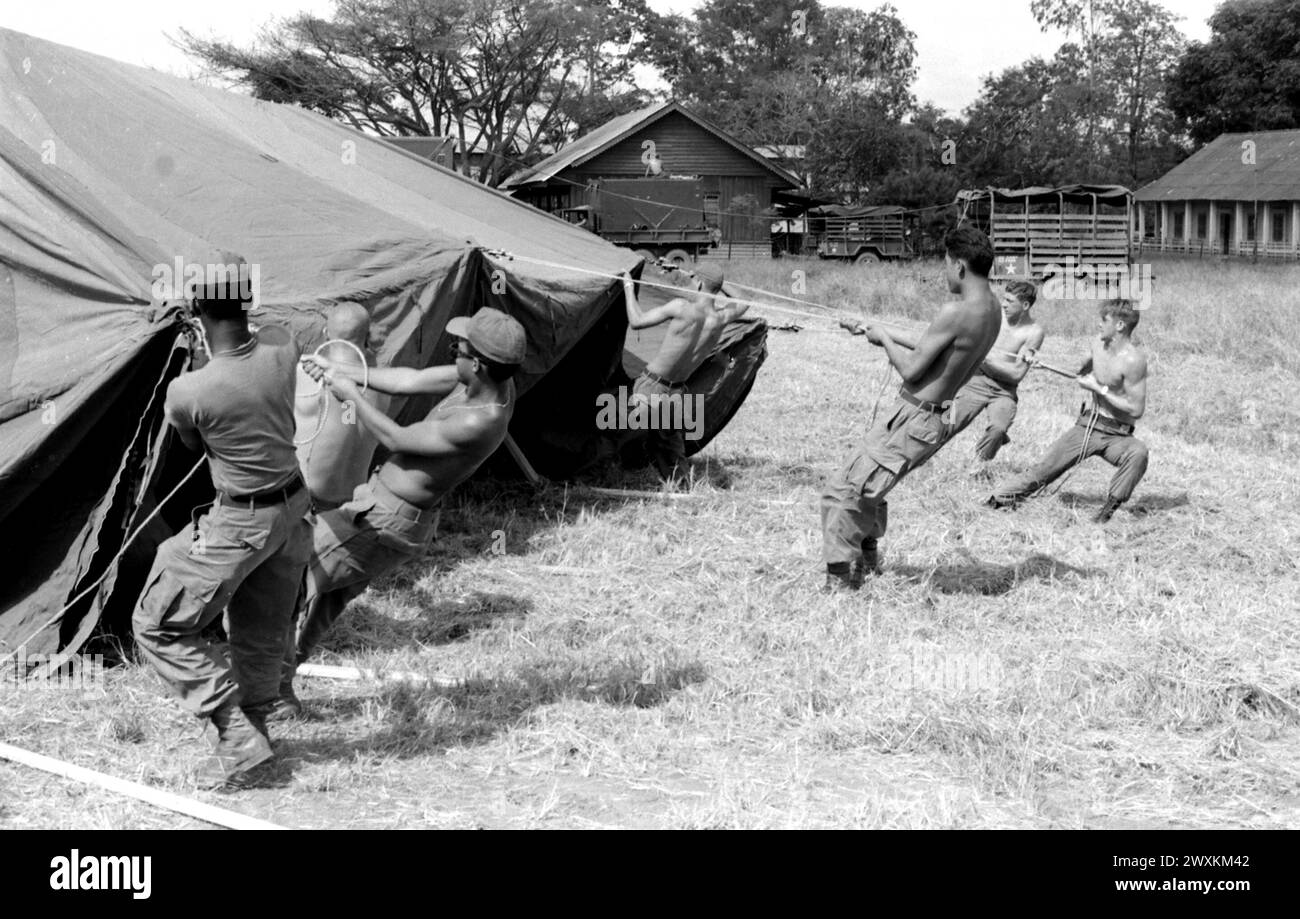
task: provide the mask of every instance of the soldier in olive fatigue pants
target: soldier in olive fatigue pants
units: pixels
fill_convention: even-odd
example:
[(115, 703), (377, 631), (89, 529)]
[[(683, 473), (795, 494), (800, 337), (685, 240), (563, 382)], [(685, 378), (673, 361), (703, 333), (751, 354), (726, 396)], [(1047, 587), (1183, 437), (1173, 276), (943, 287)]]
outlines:
[[(246, 780), (248, 771), (273, 756), (262, 715), (278, 698), (282, 649), (311, 547), (310, 502), (293, 448), (295, 379), (299, 350), (288, 330), (271, 325), (251, 332), (241, 297), (208, 288), (193, 300), (212, 352), (207, 366), (176, 378), (168, 387), (164, 415), (186, 446), (206, 452), (217, 497), (207, 513), (161, 545), (133, 617), (133, 630), (142, 655), (177, 693), (183, 706), (198, 717), (210, 719), (215, 731), (215, 759), (203, 781), (213, 786)], [(203, 633), (228, 608), (229, 653)]]

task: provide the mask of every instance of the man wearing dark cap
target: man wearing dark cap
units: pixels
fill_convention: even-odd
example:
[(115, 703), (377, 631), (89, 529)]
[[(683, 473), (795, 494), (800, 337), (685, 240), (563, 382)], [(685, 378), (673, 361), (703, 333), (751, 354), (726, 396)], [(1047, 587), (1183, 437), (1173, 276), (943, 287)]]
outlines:
[[(715, 350), (726, 325), (748, 311), (749, 302), (730, 302), (724, 289), (724, 275), (719, 267), (703, 262), (693, 270), (692, 295), (674, 299), (663, 305), (643, 312), (636, 299), (635, 283), (630, 274), (623, 274), (626, 309), (630, 329), (640, 330), (668, 323), (667, 331), (658, 352), (635, 382), (632, 398), (649, 402), (651, 418), (672, 417), (673, 412), (660, 409), (659, 401), (687, 398), (687, 381)], [(681, 427), (656, 427), (649, 430), (647, 454), (661, 477), (667, 481), (682, 472), (686, 465), (685, 429)]]
[[(262, 718), (277, 701), (283, 644), (310, 551), (309, 496), (300, 475), (293, 444), (295, 376), (300, 352), (290, 333), (278, 325), (249, 330), (247, 283), (209, 282), (192, 291), (190, 298), (212, 355), (206, 366), (173, 379), (166, 392), (165, 417), (188, 448), (207, 453), (216, 499), (204, 515), (161, 545), (132, 620), (141, 654), (178, 693), (184, 707), (215, 726), (215, 760), (202, 778), (205, 785), (240, 784), (253, 767), (273, 756)], [(203, 633), (228, 607), (229, 654)], [(239, 282), (247, 281), (247, 265), (233, 256)]]
[(280, 690), (280, 715), (294, 715), (301, 709), (291, 685), (298, 664), (303, 663), (352, 599), (361, 594), (372, 580), (425, 553), (436, 534), (438, 506), (445, 495), (472, 474), (504, 441), (515, 403), (513, 377), (525, 359), (527, 342), (524, 329), (516, 320), (499, 311), (485, 307), (473, 316), (452, 318), (445, 329), (452, 338), (452, 364), (418, 370), (411, 368), (374, 368), (369, 373), (369, 387), (379, 392), (398, 396), (431, 395), (442, 399), (424, 420), (404, 428), (362, 398), (357, 383), (361, 376), (360, 368), (317, 357), (303, 360), (308, 373), (325, 382), (336, 399), (355, 405), (358, 419), (391, 454), (347, 504), (319, 516), (314, 531), (314, 545), (294, 651), (286, 656)]

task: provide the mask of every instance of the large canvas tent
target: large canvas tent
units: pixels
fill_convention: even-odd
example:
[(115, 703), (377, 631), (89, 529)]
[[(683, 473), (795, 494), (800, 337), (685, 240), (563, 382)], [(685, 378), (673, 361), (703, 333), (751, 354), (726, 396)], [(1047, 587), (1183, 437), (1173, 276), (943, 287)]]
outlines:
[[(513, 434), (543, 474), (561, 475), (576, 466), (593, 422), (595, 393), (619, 377), (626, 325), (619, 283), (608, 276), (641, 268), (638, 257), (548, 215), (313, 113), (214, 89), (0, 29), (0, 551), (8, 575), (0, 585), (0, 661), (18, 650), (57, 657), (78, 648), (109, 601), (129, 605), (135, 595), (113, 561), (127, 534), (178, 475), (160, 416), (162, 388), (188, 361), (179, 311), (153, 288), (164, 266), (218, 262), (224, 249), (260, 268), (260, 306), (254, 321), (286, 323), (308, 348), (319, 340), (328, 305), (347, 298), (367, 305), (380, 362), (422, 367), (442, 359), (446, 321), (485, 304), (504, 309), (524, 324), (529, 340)], [(60, 616), (72, 597), (107, 571), (105, 583)], [(178, 500), (167, 519), (172, 527), (187, 519), (190, 505)], [(495, 256), (487, 250), (503, 250), (556, 265)]]

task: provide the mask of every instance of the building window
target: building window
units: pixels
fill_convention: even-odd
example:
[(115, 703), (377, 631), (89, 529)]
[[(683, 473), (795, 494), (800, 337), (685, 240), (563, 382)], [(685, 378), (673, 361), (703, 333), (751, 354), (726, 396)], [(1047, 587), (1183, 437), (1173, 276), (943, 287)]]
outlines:
[(1257, 219), (1255, 214), (1247, 215), (1246, 226), (1246, 241), (1256, 241), (1256, 225)]
[(1274, 207), (1272, 211), (1272, 218), (1271, 241), (1274, 243), (1284, 243), (1285, 237), (1287, 214), (1286, 209), (1282, 207)]
[(1184, 237), (1185, 225), (1185, 213), (1175, 213), (1173, 219), (1173, 234), (1174, 238), (1182, 239)]
[(1207, 237), (1208, 215), (1204, 213), (1197, 214), (1197, 239), (1206, 239)]

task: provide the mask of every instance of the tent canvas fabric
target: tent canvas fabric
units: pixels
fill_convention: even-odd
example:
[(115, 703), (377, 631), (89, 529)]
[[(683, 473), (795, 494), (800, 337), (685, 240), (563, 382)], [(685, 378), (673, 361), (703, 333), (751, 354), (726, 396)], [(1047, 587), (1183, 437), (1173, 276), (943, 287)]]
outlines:
[[(568, 474), (591, 456), (537, 436), (545, 430), (592, 427), (596, 394), (620, 373), (626, 327), (620, 284), (607, 276), (641, 269), (639, 257), (495, 191), (313, 113), (211, 88), (0, 29), (0, 550), (18, 571), (0, 586), (0, 660), (17, 651), (58, 656), (73, 653), (93, 626), (119, 575), (110, 561), (152, 501), (176, 478), (177, 447), (168, 448), (160, 410), (164, 384), (185, 366), (189, 353), (178, 335), (180, 312), (151, 289), (162, 265), (221, 262), (220, 250), (237, 253), (260, 268), (260, 304), (253, 321), (286, 323), (308, 349), (321, 340), (325, 312), (335, 301), (354, 300), (369, 308), (379, 363), (421, 367), (443, 360), (447, 319), (489, 304), (515, 315), (528, 333), (529, 353), (518, 380), (521, 399), (512, 431), (539, 470), (552, 477)], [(56, 614), (79, 590), (107, 570), (109, 579), (59, 619)], [(556, 268), (487, 252), (498, 249), (565, 265)]]
[(819, 217), (865, 218), (893, 216), (908, 213), (903, 207), (891, 205), (863, 206), (827, 205), (814, 208), (809, 211), (809, 216)]
[(1124, 186), (1112, 185), (1093, 185), (1076, 184), (1057, 187), (1031, 187), (1020, 189), (988, 188), (965, 190), (958, 193), (957, 204), (966, 204), (988, 198), (998, 203), (1035, 204), (1057, 205), (1061, 200), (1073, 204), (1090, 204), (1095, 197), (1098, 203), (1114, 207), (1124, 207), (1132, 196), (1132, 192)]

